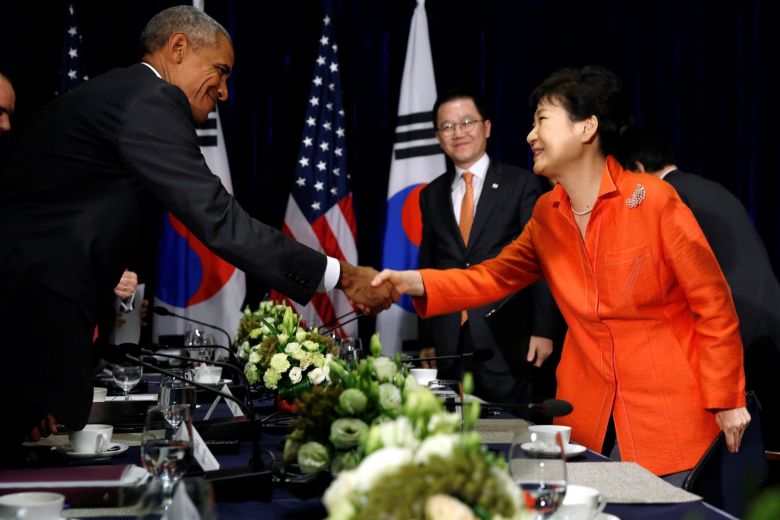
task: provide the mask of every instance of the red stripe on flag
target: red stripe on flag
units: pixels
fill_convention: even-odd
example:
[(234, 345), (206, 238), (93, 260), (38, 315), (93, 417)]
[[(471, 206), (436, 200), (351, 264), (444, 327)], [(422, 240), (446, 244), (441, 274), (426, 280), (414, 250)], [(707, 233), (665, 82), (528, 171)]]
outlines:
[(356, 220), (354, 212), (352, 199), (352, 195), (353, 194), (349, 193), (338, 202), (338, 203), (345, 220), (349, 226), (354, 239), (356, 236)]
[(312, 227), (319, 240), (323, 247), (324, 252), (329, 256), (342, 260), (346, 260), (343, 254), (337, 238), (330, 226), (325, 215), (322, 215), (313, 222), (312, 223)]

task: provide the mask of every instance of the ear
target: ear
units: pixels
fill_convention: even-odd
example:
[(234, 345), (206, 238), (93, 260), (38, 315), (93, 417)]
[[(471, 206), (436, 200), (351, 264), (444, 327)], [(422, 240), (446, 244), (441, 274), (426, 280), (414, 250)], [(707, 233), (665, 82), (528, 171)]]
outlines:
[(486, 139), (490, 137), (492, 124), (490, 120), (486, 119), (483, 124), (484, 126), (485, 133), (485, 137)]
[(592, 115), (580, 123), (582, 126), (582, 133), (581, 138), (582, 142), (592, 142), (598, 134), (598, 124), (599, 126), (598, 118), (594, 115)]
[(647, 172), (647, 171), (642, 162), (637, 160), (635, 164), (635, 171), (639, 173), (643, 173)]
[(171, 35), (168, 41), (166, 49), (169, 57), (174, 63), (178, 64), (182, 63), (186, 54), (190, 48), (189, 40), (185, 34), (180, 32), (176, 32)]

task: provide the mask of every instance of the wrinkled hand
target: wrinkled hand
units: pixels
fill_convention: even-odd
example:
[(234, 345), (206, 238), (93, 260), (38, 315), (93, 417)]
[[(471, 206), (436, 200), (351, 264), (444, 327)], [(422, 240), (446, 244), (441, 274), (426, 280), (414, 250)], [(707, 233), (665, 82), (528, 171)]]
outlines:
[(732, 453), (737, 453), (745, 430), (750, 422), (751, 418), (749, 413), (745, 407), (726, 410), (721, 410), (715, 413), (716, 422), (725, 435), (728, 450)]
[(413, 296), (421, 296), (425, 295), (425, 289), (421, 274), (417, 271), (410, 270), (406, 271), (398, 271), (386, 269), (373, 278), (372, 284), (375, 288), (384, 283), (390, 283), (399, 294), (407, 294)]
[(114, 289), (114, 294), (120, 298), (125, 299), (131, 296), (134, 292), (138, 283), (138, 278), (136, 273), (128, 270), (125, 270), (118, 284)]
[(551, 339), (537, 336), (531, 336), (530, 338), (527, 359), (529, 363), (533, 362), (535, 367), (541, 367), (544, 362), (551, 354), (553, 350), (553, 343)]
[[(434, 347), (425, 347), (420, 349), (419, 354), (419, 358), (428, 358), (436, 356), (436, 352)], [(421, 361), (422, 368), (437, 368), (436, 361), (432, 360), (433, 361)]]
[(40, 441), (42, 437), (47, 437), (52, 433), (56, 433), (58, 430), (56, 418), (48, 414), (37, 426), (30, 431), (27, 440), (32, 442), (36, 442)]
[(371, 284), (377, 273), (377, 270), (367, 267), (353, 266), (346, 262), (340, 260), (341, 273), (337, 287), (343, 290), (347, 297), (359, 307), (364, 313), (374, 315), (383, 310), (387, 309), (394, 302), (398, 301), (399, 295), (390, 283)]

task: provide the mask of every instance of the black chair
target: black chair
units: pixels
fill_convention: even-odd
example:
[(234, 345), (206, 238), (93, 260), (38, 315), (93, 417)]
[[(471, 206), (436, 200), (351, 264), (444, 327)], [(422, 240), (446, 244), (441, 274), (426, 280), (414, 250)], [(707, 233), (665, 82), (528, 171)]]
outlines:
[(759, 494), (767, 480), (769, 469), (765, 452), (760, 419), (760, 403), (753, 392), (747, 392), (747, 408), (751, 416), (751, 421), (743, 436), (739, 452), (735, 454), (728, 452), (723, 432), (721, 432), (690, 473), (682, 485), (684, 489), (701, 496), (709, 503), (737, 517), (742, 517), (751, 501)]

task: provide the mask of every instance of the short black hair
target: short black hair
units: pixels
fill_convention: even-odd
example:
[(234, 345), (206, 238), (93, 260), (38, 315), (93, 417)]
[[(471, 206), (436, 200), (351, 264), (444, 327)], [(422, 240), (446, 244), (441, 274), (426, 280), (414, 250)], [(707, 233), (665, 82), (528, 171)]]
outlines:
[(437, 125), (437, 117), (440, 106), (445, 103), (457, 99), (471, 99), (483, 121), (489, 119), (488, 113), (483, 100), (479, 94), (474, 90), (467, 87), (461, 86), (453, 88), (447, 90), (438, 96), (432, 111), (432, 121), (435, 128)]
[(580, 68), (566, 68), (558, 70), (536, 87), (529, 99), (532, 113), (541, 101), (550, 101), (561, 105), (569, 114), (573, 122), (582, 121), (592, 116), (596, 116), (599, 124), (598, 131), (600, 149), (604, 155), (615, 154), (620, 150), (621, 135), (628, 129), (631, 124), (628, 101), (622, 82), (618, 76), (604, 67), (596, 66), (587, 66)]
[(655, 172), (667, 166), (676, 162), (672, 144), (663, 134), (655, 130), (647, 128), (635, 128), (628, 131), (624, 136), (623, 150), (617, 157), (620, 163), (627, 169), (636, 170), (638, 161), (643, 165), (645, 170), (649, 172)]

